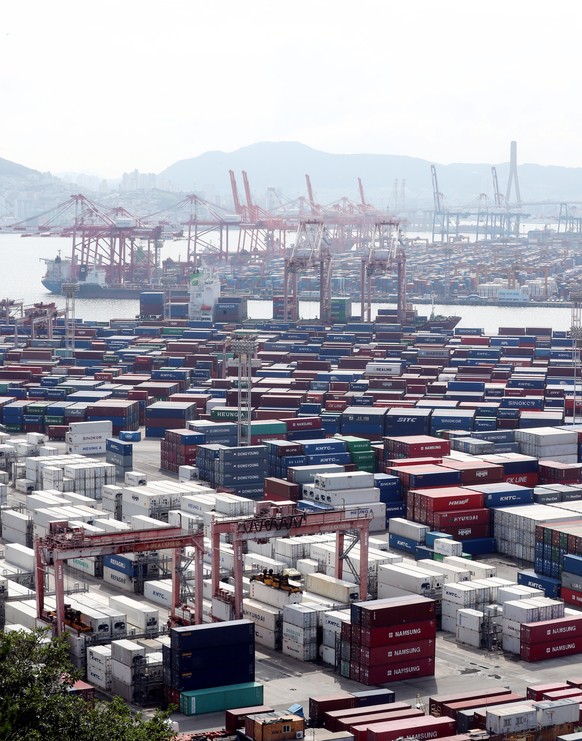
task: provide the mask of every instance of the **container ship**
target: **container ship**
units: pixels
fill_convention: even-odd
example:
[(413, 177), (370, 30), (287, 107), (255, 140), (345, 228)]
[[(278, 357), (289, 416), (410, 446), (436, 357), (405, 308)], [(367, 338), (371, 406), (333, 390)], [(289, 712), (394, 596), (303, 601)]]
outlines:
[(82, 298), (127, 299), (138, 299), (143, 291), (158, 291), (170, 288), (174, 290), (182, 290), (187, 294), (189, 287), (189, 275), (192, 266), (170, 260), (165, 260), (156, 280), (148, 280), (147, 271), (135, 267), (130, 277), (125, 270), (115, 270), (115, 266), (107, 266), (82, 264), (75, 267), (70, 259), (58, 256), (53, 259), (45, 259), (46, 271), (41, 282), (49, 292), (61, 295), (63, 283), (78, 283), (77, 295)]

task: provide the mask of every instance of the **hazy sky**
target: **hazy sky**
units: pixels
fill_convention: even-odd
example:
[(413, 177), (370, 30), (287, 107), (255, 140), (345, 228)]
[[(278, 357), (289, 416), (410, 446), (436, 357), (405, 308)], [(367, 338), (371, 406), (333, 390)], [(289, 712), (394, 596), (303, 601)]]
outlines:
[(231, 151), (259, 141), (298, 141), (324, 151), (338, 153), (379, 153), (417, 156), (436, 162), (507, 162), (510, 139), (518, 140), (519, 161), (582, 167), (582, 98), (580, 94), (582, 3), (575, 0), (301, 0), (20, 0), (0, 4), (0, 156), (45, 172), (86, 171), (113, 178), (128, 170), (159, 172), (174, 162), (212, 150)]

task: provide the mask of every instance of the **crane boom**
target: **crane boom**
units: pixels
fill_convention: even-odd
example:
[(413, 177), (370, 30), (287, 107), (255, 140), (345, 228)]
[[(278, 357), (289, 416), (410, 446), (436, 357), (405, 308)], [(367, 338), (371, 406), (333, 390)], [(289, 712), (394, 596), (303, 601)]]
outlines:
[(436, 212), (440, 214), (443, 210), (442, 194), (439, 190), (437, 173), (435, 165), (431, 165), (431, 170), (433, 190), (434, 206)]
[(310, 177), (307, 173), (305, 176), (307, 189), (308, 197), (309, 202), (312, 213), (315, 217), (319, 212), (319, 209), (315, 201)]
[(360, 177), (358, 177), (358, 185), (360, 197), (361, 204), (364, 209), (367, 205), (365, 197), (363, 185), (362, 181)]
[(233, 198), (235, 213), (242, 216), (242, 210), (239, 197), (235, 174), (233, 170), (229, 170), (229, 173)]

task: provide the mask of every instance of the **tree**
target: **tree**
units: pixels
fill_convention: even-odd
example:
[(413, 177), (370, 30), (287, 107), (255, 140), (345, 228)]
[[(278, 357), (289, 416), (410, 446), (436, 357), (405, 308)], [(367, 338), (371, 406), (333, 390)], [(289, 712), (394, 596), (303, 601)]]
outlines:
[(156, 711), (152, 718), (146, 719), (140, 714), (135, 714), (121, 698), (115, 698), (111, 703), (99, 702), (89, 703), (69, 691), (80, 675), (69, 662), (67, 641), (63, 638), (48, 639), (46, 630), (37, 630), (32, 632), (17, 631), (0, 634), (0, 741), (93, 741), (169, 741), (176, 736), (167, 723), (168, 712)]

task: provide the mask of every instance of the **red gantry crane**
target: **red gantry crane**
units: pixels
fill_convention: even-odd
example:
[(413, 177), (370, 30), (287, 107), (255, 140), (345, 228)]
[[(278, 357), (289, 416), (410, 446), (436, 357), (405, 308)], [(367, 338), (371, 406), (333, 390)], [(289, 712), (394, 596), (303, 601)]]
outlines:
[[(341, 580), (343, 572), (343, 561), (349, 558), (349, 552), (358, 541), (360, 548), (358, 581), (360, 599), (365, 600), (368, 596), (368, 564), (369, 530), (370, 519), (368, 515), (356, 516), (343, 510), (320, 513), (309, 513), (297, 510), (289, 505), (270, 508), (265, 514), (246, 518), (237, 518), (213, 521), (211, 527), (212, 555), (212, 590), (213, 598), (228, 599), (220, 589), (220, 546), (221, 536), (227, 536), (231, 542), (234, 552), (234, 619), (241, 619), (243, 614), (243, 545), (247, 540), (265, 541), (271, 538), (301, 536), (325, 533), (336, 533), (336, 577)], [(346, 532), (356, 531), (356, 539), (344, 548)]]
[[(68, 559), (161, 550), (172, 550), (172, 598), (171, 621), (180, 623), (182, 619), (176, 614), (182, 603), (180, 595), (180, 566), (182, 549), (189, 546), (195, 548), (194, 567), (195, 578), (194, 589), (194, 623), (202, 623), (202, 605), (203, 559), (204, 549), (202, 528), (196, 532), (187, 534), (180, 528), (172, 528), (89, 535), (81, 528), (72, 528), (63, 522), (52, 522), (47, 536), (34, 542), (35, 558), (37, 618), (53, 625), (57, 637), (66, 631), (65, 617), (64, 566)], [(56, 615), (53, 619), (45, 609), (45, 577), (49, 566), (53, 566), (55, 583)]]

